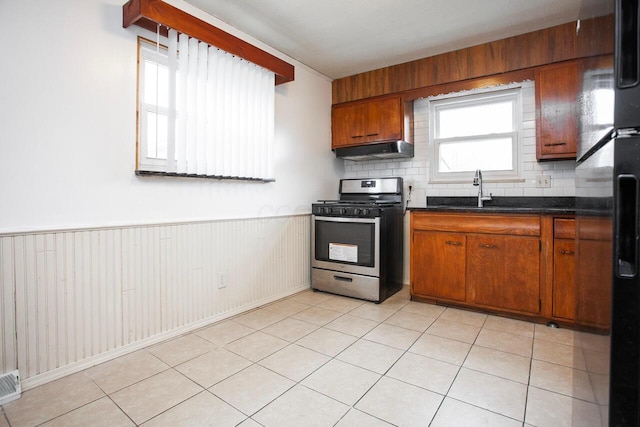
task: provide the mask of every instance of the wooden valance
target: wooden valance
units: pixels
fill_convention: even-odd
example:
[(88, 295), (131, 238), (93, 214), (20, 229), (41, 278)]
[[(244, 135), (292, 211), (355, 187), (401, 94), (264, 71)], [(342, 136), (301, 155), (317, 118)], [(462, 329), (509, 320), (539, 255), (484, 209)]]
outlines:
[(170, 28), (194, 38), (258, 65), (275, 73), (275, 81), (276, 85), (294, 80), (294, 66), (212, 25), (160, 0), (129, 0), (123, 7), (123, 27), (127, 28), (132, 25), (136, 25), (156, 33), (158, 24), (162, 25), (160, 32), (166, 37)]

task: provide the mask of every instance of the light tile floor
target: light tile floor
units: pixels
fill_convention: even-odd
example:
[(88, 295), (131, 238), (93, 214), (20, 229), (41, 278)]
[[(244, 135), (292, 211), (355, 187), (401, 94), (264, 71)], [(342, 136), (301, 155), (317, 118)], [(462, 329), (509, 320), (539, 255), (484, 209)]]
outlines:
[(406, 288), (380, 305), (318, 292), (306, 291), (172, 340), (133, 353), (23, 393), (23, 397), (2, 407), (0, 426), (205, 426), (414, 426), (544, 426), (602, 426), (601, 405), (606, 404), (607, 354), (599, 353), (602, 337), (479, 313), (409, 301)]

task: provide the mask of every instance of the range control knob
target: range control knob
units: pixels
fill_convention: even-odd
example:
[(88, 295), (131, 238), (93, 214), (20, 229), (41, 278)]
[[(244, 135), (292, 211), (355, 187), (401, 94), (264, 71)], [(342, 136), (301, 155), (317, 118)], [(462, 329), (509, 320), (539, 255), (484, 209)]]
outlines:
[(363, 215), (366, 216), (368, 216), (370, 212), (370, 210), (365, 208), (363, 211)]
[(344, 208), (339, 208), (338, 212), (341, 216), (342, 215), (346, 214), (346, 209)]
[(361, 211), (361, 209), (359, 208), (354, 208), (353, 213), (355, 215), (359, 215)]
[(327, 207), (328, 208), (324, 208), (324, 213), (329, 214), (331, 214), (332, 210), (331, 208)]

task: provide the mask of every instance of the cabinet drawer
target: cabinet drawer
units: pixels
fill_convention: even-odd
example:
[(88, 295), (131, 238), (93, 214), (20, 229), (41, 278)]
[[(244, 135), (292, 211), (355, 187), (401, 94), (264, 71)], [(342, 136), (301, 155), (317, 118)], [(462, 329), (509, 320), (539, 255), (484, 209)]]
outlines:
[(554, 238), (559, 239), (575, 239), (575, 219), (563, 219), (555, 218), (554, 221)]
[(412, 213), (412, 225), (414, 229), (455, 232), (474, 233), (509, 235), (532, 236), (540, 236), (541, 230), (541, 221), (539, 216), (521, 215), (466, 214), (432, 213)]

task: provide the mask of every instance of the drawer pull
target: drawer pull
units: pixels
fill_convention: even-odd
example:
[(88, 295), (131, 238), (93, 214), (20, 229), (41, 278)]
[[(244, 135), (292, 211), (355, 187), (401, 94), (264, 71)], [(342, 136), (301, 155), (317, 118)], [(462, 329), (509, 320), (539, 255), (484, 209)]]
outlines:
[(567, 145), (567, 143), (565, 142), (557, 142), (555, 143), (545, 143), (544, 146), (550, 147), (554, 146), (558, 146)]
[(574, 253), (574, 251), (564, 250), (560, 250), (559, 253), (563, 255), (573, 255)]
[(339, 281), (347, 282), (351, 282), (354, 280), (351, 278), (338, 276), (334, 275), (334, 280)]
[(358, 138), (361, 138), (365, 135), (354, 135), (350, 137), (354, 139)]
[(445, 243), (448, 245), (457, 246), (461, 246), (462, 244), (461, 242), (455, 241), (446, 241)]
[(377, 133), (370, 133), (372, 134), (367, 134), (367, 137), (377, 136), (379, 134)]
[(482, 247), (480, 248), (491, 249), (497, 249), (497, 245), (491, 244), (482, 244), (478, 246)]

